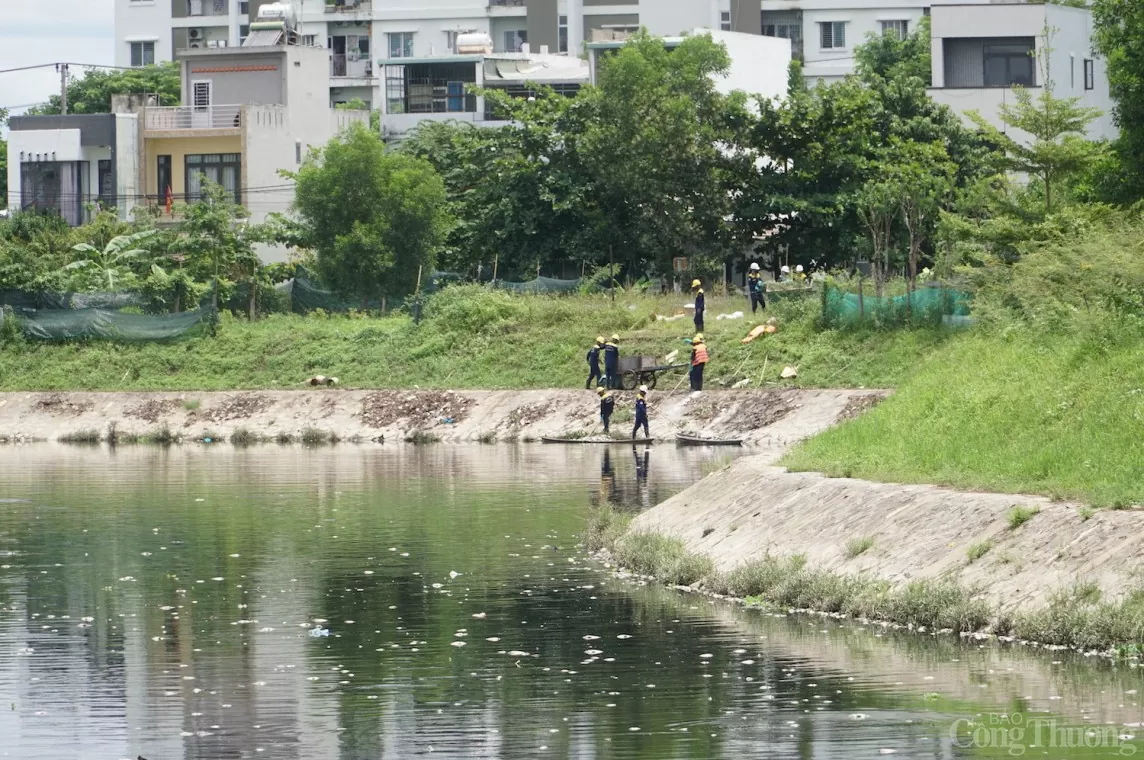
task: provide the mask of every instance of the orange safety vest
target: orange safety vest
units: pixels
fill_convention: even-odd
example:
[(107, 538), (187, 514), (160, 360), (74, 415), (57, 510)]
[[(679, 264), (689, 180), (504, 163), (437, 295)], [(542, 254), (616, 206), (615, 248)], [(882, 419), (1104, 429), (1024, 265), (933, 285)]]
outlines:
[(705, 344), (700, 343), (693, 347), (692, 366), (708, 363), (708, 353)]

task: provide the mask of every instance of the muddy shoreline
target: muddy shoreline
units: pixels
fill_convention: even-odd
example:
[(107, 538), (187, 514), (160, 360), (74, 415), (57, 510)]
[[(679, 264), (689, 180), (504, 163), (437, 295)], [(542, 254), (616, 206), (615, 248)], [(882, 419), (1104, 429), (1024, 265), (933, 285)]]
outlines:
[[(456, 443), (537, 441), (546, 436), (582, 436), (600, 433), (597, 394), (582, 390), (457, 392), (445, 391), (385, 391), (309, 389), (292, 391), (184, 392), (13, 392), (0, 394), (0, 441), (138, 440), (227, 441), (247, 437), (250, 442), (296, 442), (310, 435), (328, 440), (390, 443), (403, 441)], [(833, 425), (857, 405), (884, 394), (874, 391), (787, 390), (716, 391), (693, 397), (685, 392), (651, 394), (651, 433), (657, 440), (672, 441), (680, 431), (704, 436), (744, 438), (744, 445), (775, 452)], [(612, 433), (627, 434), (630, 430), (633, 393), (619, 393)]]

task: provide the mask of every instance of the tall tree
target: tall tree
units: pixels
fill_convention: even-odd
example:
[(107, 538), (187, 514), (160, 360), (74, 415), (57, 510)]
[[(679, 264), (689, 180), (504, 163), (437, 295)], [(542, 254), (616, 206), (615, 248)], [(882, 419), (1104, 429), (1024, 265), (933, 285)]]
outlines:
[[(111, 109), (111, 100), (113, 95), (136, 93), (155, 93), (159, 95), (160, 105), (167, 106), (179, 105), (181, 98), (181, 87), (179, 65), (173, 61), (159, 64), (121, 70), (90, 70), (81, 77), (71, 77), (67, 88), (69, 112), (79, 114), (109, 113)], [(45, 104), (30, 109), (29, 113), (35, 115), (49, 115), (61, 113), (61, 103), (59, 95), (52, 95)]]
[[(1038, 52), (1042, 83), (1039, 94), (1035, 97), (1027, 88), (1014, 87), (1014, 103), (1001, 105), (998, 116), (1007, 127), (1023, 131), (1031, 137), (1028, 141), (1018, 140), (1002, 132), (974, 111), (968, 115), (989, 139), (1004, 150), (1009, 170), (1027, 174), (1038, 179), (1042, 185), (1044, 212), (1048, 215), (1053, 209), (1054, 192), (1068, 180), (1086, 171), (1102, 152), (1102, 146), (1086, 138), (1089, 126), (1102, 113), (1097, 109), (1082, 106), (1080, 97), (1059, 98), (1052, 94), (1053, 82), (1048, 64), (1051, 49), (1047, 45)], [(1052, 30), (1044, 29), (1045, 40), (1050, 42)]]
[(399, 152), (387, 152), (379, 136), (358, 124), (308, 155), (298, 172), (287, 175), (296, 180), (294, 206), (310, 245), (317, 253), (319, 272), (328, 285), (341, 293), (366, 299), (402, 295), (413, 292), (419, 271), (431, 272), (450, 225), (443, 181), (428, 162)]
[(1107, 69), (1110, 92), (1116, 104), (1113, 114), (1121, 134), (1114, 144), (1119, 159), (1118, 180), (1114, 188), (1116, 200), (1133, 201), (1144, 198), (1144, 4), (1136, 0), (1092, 0), (1091, 5), (1095, 27), (1093, 40), (1096, 50), (1104, 59)]

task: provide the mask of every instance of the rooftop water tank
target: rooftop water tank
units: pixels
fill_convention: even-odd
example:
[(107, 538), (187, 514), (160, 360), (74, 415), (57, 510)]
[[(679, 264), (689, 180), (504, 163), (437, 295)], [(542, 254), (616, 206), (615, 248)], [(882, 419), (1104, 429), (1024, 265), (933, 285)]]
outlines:
[(487, 33), (481, 32), (468, 32), (457, 35), (455, 46), (455, 53), (472, 55), (477, 54), (490, 54), (493, 50), (493, 40)]

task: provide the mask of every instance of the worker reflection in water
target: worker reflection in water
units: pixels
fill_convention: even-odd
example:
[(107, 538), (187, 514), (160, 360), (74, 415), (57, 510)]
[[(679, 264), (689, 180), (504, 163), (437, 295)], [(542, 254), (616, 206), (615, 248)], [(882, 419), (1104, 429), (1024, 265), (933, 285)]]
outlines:
[(619, 387), (619, 374), (618, 367), (620, 355), (618, 344), (619, 340), (618, 334), (613, 334), (610, 340), (605, 343), (603, 347), (604, 359), (604, 367), (605, 387), (608, 389), (615, 389)]
[(600, 419), (603, 426), (603, 432), (608, 435), (610, 431), (610, 419), (613, 413), (615, 402), (611, 392), (602, 387), (597, 390), (600, 397)]
[(631, 436), (633, 440), (636, 439), (637, 433), (642, 427), (645, 438), (650, 438), (648, 412), (647, 399), (648, 389), (646, 385), (640, 386), (635, 406), (635, 422)]
[(601, 468), (601, 475), (599, 495), (600, 504), (605, 504), (614, 502), (616, 495), (616, 490), (614, 473), (611, 458), (611, 450), (605, 446)]
[(694, 294), (694, 322), (696, 331), (701, 332), (704, 328), (705, 296), (699, 278), (692, 281), (692, 287)]
[(646, 508), (651, 506), (650, 492), (648, 488), (648, 478), (650, 466), (650, 446), (645, 446), (642, 457), (634, 444), (632, 450), (636, 468), (636, 479), (637, 491), (641, 506)]
[(586, 358), (589, 368), (589, 375), (586, 384), (586, 389), (590, 389), (594, 380), (596, 381), (597, 387), (604, 387), (601, 381), (600, 360), (600, 353), (603, 348), (605, 342), (603, 337), (597, 337), (595, 344), (587, 352)]
[(695, 335), (692, 341), (690, 384), (692, 391), (702, 391), (704, 370), (709, 357), (707, 349), (702, 333)]

